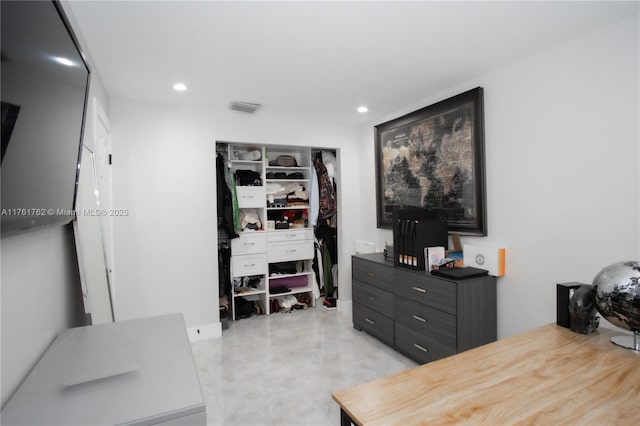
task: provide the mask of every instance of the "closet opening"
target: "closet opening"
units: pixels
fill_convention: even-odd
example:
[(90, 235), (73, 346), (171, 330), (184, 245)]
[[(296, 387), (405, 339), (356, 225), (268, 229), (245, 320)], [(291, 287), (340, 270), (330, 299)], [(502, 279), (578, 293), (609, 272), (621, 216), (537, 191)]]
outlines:
[(337, 228), (338, 224), (337, 169), (336, 150), (284, 145), (270, 145), (216, 141), (216, 153), (218, 256), (220, 317), (224, 330), (230, 321), (254, 316), (312, 308), (336, 309), (338, 294), (338, 247)]
[(323, 301), (323, 306), (327, 309), (337, 309), (338, 289), (338, 211), (337, 179), (338, 166), (336, 150), (313, 148), (311, 152), (314, 170), (316, 176), (318, 189), (317, 193), (318, 199), (310, 204), (314, 205), (317, 201), (317, 214), (312, 210), (314, 234), (314, 245), (315, 249), (314, 266), (317, 282)]

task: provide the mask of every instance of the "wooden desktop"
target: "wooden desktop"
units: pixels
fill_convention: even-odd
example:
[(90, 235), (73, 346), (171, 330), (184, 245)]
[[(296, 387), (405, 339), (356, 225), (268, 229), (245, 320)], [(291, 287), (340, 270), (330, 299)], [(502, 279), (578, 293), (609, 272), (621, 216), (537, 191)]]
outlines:
[(555, 324), (551, 324), (371, 382), (333, 393), (333, 398), (341, 407), (342, 425), (384, 425), (449, 424), (453, 423), (502, 425), (509, 424), (594, 424), (627, 425), (640, 424), (640, 353), (619, 347), (610, 342), (610, 337), (622, 333), (600, 327), (595, 333), (587, 335), (578, 334)]

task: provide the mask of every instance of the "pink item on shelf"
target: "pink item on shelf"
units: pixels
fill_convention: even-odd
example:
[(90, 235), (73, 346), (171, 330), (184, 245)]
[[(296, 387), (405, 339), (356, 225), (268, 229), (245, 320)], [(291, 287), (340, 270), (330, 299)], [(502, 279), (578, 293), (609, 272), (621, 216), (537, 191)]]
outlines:
[(275, 287), (281, 287), (283, 286), (289, 288), (302, 287), (307, 286), (308, 282), (308, 275), (303, 275), (301, 276), (293, 276), (281, 278), (277, 279), (277, 277), (271, 276), (269, 282), (269, 288), (271, 289)]

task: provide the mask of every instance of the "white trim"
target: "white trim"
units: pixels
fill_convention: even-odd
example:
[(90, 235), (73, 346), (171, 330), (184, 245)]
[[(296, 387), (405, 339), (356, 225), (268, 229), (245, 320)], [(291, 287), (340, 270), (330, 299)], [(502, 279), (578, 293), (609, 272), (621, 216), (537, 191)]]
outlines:
[(341, 301), (339, 298), (337, 301), (337, 310), (342, 313), (345, 314), (351, 315), (352, 313), (352, 300), (345, 301)]
[(222, 336), (222, 326), (220, 322), (193, 327), (187, 328), (187, 332), (189, 339), (191, 343), (203, 340), (217, 338)]

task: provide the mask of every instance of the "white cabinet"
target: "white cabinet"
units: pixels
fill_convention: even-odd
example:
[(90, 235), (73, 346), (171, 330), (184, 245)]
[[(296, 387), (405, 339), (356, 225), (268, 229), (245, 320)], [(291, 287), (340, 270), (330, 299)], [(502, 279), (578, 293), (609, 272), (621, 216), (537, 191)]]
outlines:
[(234, 256), (245, 255), (257, 253), (266, 253), (266, 243), (265, 232), (245, 232), (240, 234), (240, 238), (232, 239), (231, 242), (231, 248)]
[(236, 190), (238, 203), (239, 208), (264, 208), (266, 196), (265, 190), (264, 186), (237, 186)]
[(269, 263), (284, 262), (303, 260), (313, 258), (313, 241), (302, 241), (288, 242), (284, 241), (284, 242), (269, 243), (267, 257)]
[(154, 425), (164, 424), (187, 425), (206, 425), (206, 408), (182, 314), (168, 315), (67, 329), (59, 334), (2, 410), (2, 423), (8, 425)]
[[(288, 294), (312, 293), (315, 277), (311, 267), (314, 256), (314, 238), (313, 229), (309, 227), (309, 204), (312, 166), (310, 148), (279, 146), (261, 146), (249, 144), (221, 142), (226, 145), (231, 172), (234, 176), (237, 205), (239, 213), (259, 219), (260, 229), (239, 229), (240, 238), (231, 239), (231, 282), (249, 278), (255, 282), (257, 278), (263, 278), (263, 284), (258, 289), (232, 289), (232, 303), (238, 295), (264, 304), (266, 314), (270, 314), (269, 305), (270, 299)], [(270, 270), (291, 262), (297, 263), (295, 271), (270, 274)], [(249, 184), (241, 177), (260, 175), (260, 185)], [(269, 288), (288, 287), (290, 292), (272, 295)]]
[(267, 233), (267, 243), (284, 242), (295, 242), (313, 240), (314, 237), (312, 228), (303, 228), (305, 229), (300, 229), (278, 230)]
[(307, 228), (305, 229), (277, 230), (269, 232), (267, 236), (268, 249), (267, 251), (269, 263), (295, 261), (309, 259), (313, 259), (314, 255), (313, 233), (312, 229)]
[(267, 273), (266, 260), (265, 254), (257, 254), (253, 255), (248, 255), (236, 256), (232, 255), (231, 264), (232, 278), (236, 278), (255, 275), (262, 275)]

